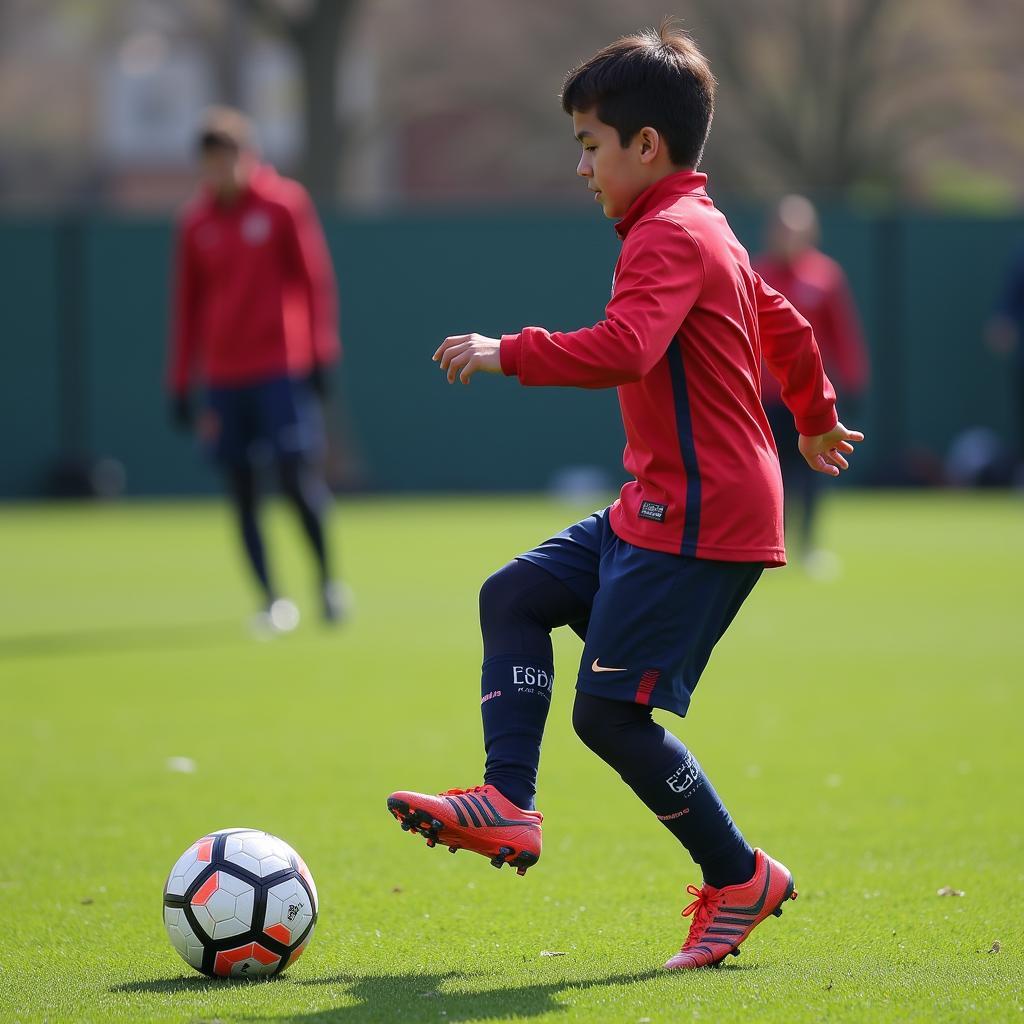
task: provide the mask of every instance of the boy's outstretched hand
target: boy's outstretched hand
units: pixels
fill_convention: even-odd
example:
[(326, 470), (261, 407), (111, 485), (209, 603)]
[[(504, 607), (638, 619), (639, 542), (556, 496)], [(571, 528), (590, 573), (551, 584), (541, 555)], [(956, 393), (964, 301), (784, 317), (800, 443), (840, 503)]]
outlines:
[(844, 456), (854, 452), (852, 442), (859, 442), (865, 440), (862, 432), (847, 429), (840, 421), (829, 433), (814, 436), (800, 435), (798, 443), (799, 449), (805, 460), (813, 470), (833, 476), (838, 476), (842, 470), (848, 469), (849, 464)]
[(473, 374), (480, 371), (494, 373), (501, 373), (500, 349), (500, 340), (473, 333), (467, 335), (451, 336), (445, 339), (432, 358), (439, 363), (442, 370), (446, 372), (448, 383), (454, 383), (456, 376), (464, 384), (469, 384)]

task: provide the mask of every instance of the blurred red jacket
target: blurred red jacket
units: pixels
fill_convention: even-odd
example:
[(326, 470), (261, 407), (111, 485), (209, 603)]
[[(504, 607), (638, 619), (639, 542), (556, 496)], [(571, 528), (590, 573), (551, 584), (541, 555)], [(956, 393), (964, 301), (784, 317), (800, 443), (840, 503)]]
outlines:
[(301, 376), (335, 361), (339, 355), (336, 288), (329, 253), (310, 197), (303, 187), (263, 164), (254, 171), (243, 193), (230, 205), (220, 203), (205, 189), (185, 208), (179, 220), (175, 259), (174, 313), (168, 374), (169, 388), (178, 395), (196, 382), (209, 386), (240, 385), (283, 375)]
[[(869, 372), (867, 352), (859, 320), (844, 272), (835, 260), (812, 248), (801, 254), (791, 263), (764, 255), (754, 258), (753, 268), (767, 284), (787, 298), (811, 325), (827, 375), (834, 384), (839, 395), (856, 399), (867, 387)], [(762, 400), (767, 405), (782, 405), (781, 389), (778, 381), (769, 371), (762, 374)]]

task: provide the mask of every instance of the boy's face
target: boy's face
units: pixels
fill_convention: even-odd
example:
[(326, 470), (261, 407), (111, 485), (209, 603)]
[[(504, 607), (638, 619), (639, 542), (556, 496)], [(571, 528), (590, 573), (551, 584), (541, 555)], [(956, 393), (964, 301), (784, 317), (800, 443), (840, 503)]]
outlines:
[(601, 205), (605, 216), (612, 219), (619, 219), (625, 215), (635, 199), (661, 175), (655, 167), (658, 145), (651, 149), (650, 130), (644, 129), (637, 133), (627, 146), (622, 147), (617, 129), (601, 121), (594, 110), (586, 112), (574, 111), (572, 117), (575, 136), (581, 143), (583, 150), (576, 173), (587, 180), (587, 186)]

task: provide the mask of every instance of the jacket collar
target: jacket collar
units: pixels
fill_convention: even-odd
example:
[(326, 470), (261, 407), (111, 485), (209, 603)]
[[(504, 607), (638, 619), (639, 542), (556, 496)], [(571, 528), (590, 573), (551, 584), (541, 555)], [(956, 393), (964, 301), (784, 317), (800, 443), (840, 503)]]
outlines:
[(615, 229), (620, 239), (624, 239), (635, 223), (646, 214), (659, 207), (666, 204), (668, 200), (686, 195), (706, 196), (707, 175), (693, 170), (682, 170), (665, 176), (647, 188), (636, 198), (623, 218), (617, 222)]

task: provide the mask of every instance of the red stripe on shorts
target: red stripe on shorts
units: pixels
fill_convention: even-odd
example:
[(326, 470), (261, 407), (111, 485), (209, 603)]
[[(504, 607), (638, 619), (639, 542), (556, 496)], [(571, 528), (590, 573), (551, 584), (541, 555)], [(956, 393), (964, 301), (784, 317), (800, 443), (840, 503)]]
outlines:
[(638, 686), (635, 698), (635, 702), (642, 705), (649, 705), (651, 693), (655, 687), (660, 676), (660, 670), (654, 669), (649, 669), (644, 672), (641, 677)]

